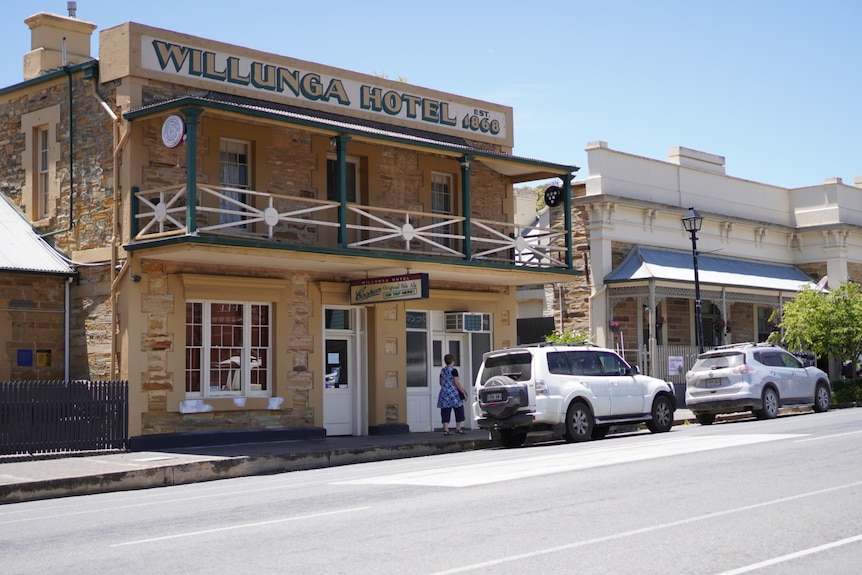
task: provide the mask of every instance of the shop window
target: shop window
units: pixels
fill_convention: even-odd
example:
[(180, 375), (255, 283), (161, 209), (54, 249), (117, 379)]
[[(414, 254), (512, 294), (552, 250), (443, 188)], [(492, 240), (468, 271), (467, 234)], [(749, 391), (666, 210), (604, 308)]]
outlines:
[(213, 301), (189, 301), (186, 306), (186, 392), (188, 397), (202, 397), (271, 395), (271, 306), (265, 303)]

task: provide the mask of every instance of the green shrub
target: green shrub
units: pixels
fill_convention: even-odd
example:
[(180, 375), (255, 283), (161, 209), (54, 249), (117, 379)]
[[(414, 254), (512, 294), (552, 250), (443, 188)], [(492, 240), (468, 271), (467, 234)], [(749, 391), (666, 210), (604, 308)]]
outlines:
[(832, 381), (832, 391), (833, 389), (832, 400), (832, 404), (849, 403), (862, 402), (862, 379), (837, 379)]

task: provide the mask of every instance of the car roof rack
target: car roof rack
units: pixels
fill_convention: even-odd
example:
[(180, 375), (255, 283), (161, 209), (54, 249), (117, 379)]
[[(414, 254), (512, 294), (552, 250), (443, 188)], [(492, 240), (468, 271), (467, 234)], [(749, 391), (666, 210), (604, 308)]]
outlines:
[(720, 350), (735, 349), (745, 347), (779, 347), (775, 344), (770, 342), (740, 342), (736, 343), (728, 344), (717, 346), (712, 350)]
[(538, 348), (547, 347), (602, 347), (592, 342), (588, 341), (573, 343), (565, 343), (544, 341), (542, 342), (537, 342), (518, 345), (512, 347), (540, 347)]

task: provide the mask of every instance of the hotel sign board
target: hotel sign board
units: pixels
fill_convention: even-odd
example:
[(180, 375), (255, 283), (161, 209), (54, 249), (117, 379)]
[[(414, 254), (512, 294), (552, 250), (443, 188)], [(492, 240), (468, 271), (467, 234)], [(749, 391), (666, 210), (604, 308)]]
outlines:
[(210, 84), (216, 89), (232, 88), (255, 93), (257, 97), (301, 105), (310, 104), (337, 112), (368, 114), (379, 117), (383, 121), (397, 120), (434, 131), (439, 128), (478, 140), (510, 145), (510, 118), (505, 107), (490, 103), (464, 99), (441, 93), (430, 94), (399, 81), (397, 90), (385, 85), (376, 78), (328, 68), (317, 69), (312, 63), (286, 60), (273, 55), (243, 56), (236, 47), (233, 51), (203, 47), (203, 42), (197, 44), (146, 35), (142, 35), (140, 42), (141, 67), (145, 70)]
[(350, 281), (350, 305), (359, 305), (418, 299), (427, 299), (429, 295), (428, 273), (410, 274)]

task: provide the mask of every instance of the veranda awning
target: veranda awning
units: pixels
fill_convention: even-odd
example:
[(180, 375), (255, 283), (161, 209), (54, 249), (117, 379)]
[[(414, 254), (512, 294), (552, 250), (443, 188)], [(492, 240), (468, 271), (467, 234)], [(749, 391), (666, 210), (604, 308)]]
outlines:
[[(779, 291), (800, 291), (806, 286), (815, 287), (817, 282), (793, 265), (771, 263), (763, 261), (724, 257), (710, 254), (698, 254), (699, 283), (719, 286), (755, 288)], [(692, 252), (688, 251), (642, 246), (634, 246), (618, 267), (605, 277), (604, 283), (610, 284), (648, 279), (653, 279), (694, 283)]]

